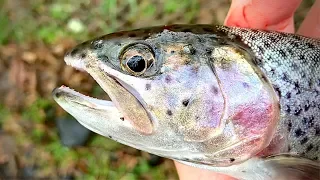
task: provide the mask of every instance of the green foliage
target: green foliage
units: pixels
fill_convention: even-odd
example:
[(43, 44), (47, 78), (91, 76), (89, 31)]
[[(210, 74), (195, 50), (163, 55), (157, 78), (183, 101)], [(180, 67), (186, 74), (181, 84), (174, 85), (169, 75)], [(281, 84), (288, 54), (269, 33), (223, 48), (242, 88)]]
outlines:
[(50, 14), (54, 19), (62, 21), (65, 21), (75, 9), (73, 8), (76, 7), (71, 4), (63, 3), (59, 3), (55, 2), (57, 3), (52, 4), (49, 9), (50, 13)]
[(4, 13), (6, 12), (0, 11), (0, 25), (1, 29), (0, 34), (0, 44), (4, 44), (5, 43), (8, 41), (11, 30), (10, 22), (6, 14)]
[(61, 141), (52, 141), (52, 142), (45, 146), (46, 151), (50, 152), (55, 160), (59, 164), (63, 163), (65, 160), (70, 159), (77, 159), (77, 155), (74, 149), (72, 149), (62, 145), (60, 142)]
[(147, 7), (146, 5), (142, 11), (143, 15), (143, 16), (148, 17), (153, 16), (155, 14), (156, 10), (156, 6), (153, 4), (149, 4)]
[(102, 148), (106, 151), (113, 151), (119, 149), (121, 147), (122, 147), (124, 146), (120, 144), (115, 141), (99, 135), (96, 136), (95, 135), (89, 145), (91, 147), (97, 147)]
[(185, 4), (185, 1), (174, 1), (169, 0), (165, 1), (164, 5), (164, 9), (165, 13), (172, 13), (180, 9), (181, 8), (181, 4)]
[(45, 121), (46, 119), (46, 117), (45, 110), (51, 107), (52, 106), (52, 102), (50, 100), (41, 98), (38, 98), (37, 100), (28, 107), (24, 109), (24, 110), (22, 113), (23, 118), (27, 120), (30, 120), (37, 123), (41, 123)]
[(5, 124), (6, 119), (10, 116), (10, 113), (8, 109), (2, 105), (0, 103), (0, 128), (4, 122)]
[(32, 131), (32, 134), (31, 135), (33, 140), (37, 142), (40, 142), (44, 136), (45, 135), (45, 131), (42, 129), (38, 128), (34, 128)]

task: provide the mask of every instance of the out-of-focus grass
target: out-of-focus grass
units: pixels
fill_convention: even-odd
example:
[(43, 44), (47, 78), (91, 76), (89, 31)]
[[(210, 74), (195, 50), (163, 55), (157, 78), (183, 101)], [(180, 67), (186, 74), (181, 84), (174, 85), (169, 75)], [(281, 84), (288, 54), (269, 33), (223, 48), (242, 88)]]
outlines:
[(2, 126), (8, 118), (10, 114), (9, 110), (7, 108), (0, 104), (0, 130)]
[[(0, 33), (0, 42), (3, 43), (10, 41), (20, 42), (30, 40), (38, 39), (46, 43), (52, 43), (59, 39), (66, 37), (71, 37), (79, 41), (82, 41), (102, 33), (109, 33), (119, 29), (127, 29), (128, 25), (132, 27), (140, 20), (147, 20), (151, 18), (155, 21), (147, 23), (156, 24), (165, 23), (162, 17), (183, 12), (183, 21), (187, 23), (191, 21), (195, 16), (199, 9), (199, 2), (190, 0), (184, 1), (179, 1), (165, 0), (160, 2), (141, 0), (143, 1), (133, 0), (118, 1), (114, 0), (97, 1), (79, 0), (61, 1), (63, 0), (53, 1), (35, 0), (33, 1), (25, 1), (24, 5), (20, 5), (14, 1), (12, 3), (17, 9), (22, 8), (22, 12), (18, 12), (18, 17), (12, 16), (10, 9), (3, 9), (0, 13), (0, 19), (2, 30)], [(145, 24), (146, 27), (151, 24)], [(20, 13), (24, 16), (19, 16)]]

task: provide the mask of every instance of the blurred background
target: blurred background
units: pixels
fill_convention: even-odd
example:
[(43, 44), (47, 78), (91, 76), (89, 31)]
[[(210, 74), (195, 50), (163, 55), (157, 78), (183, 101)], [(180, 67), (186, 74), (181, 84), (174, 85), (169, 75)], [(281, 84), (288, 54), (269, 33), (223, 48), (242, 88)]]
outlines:
[[(119, 30), (126, 30), (146, 26), (177, 23), (199, 23), (222, 24), (230, 6), (231, 0), (187, 0), (183, 1), (173, 0), (152, 1), (148, 0), (71, 0), (67, 1), (59, 0), (0, 0), (0, 179), (9, 179), (13, 178), (24, 179), (32, 178), (60, 179), (177, 179), (177, 174), (171, 161), (119, 144), (113, 141), (95, 134), (84, 128), (58, 106), (51, 97), (51, 92), (54, 88), (63, 84), (88, 95), (104, 99), (108, 98), (92, 78), (65, 65), (63, 58), (64, 53), (75, 45), (90, 38)], [(304, 0), (296, 13), (296, 26), (298, 27), (312, 4), (314, 0)]]

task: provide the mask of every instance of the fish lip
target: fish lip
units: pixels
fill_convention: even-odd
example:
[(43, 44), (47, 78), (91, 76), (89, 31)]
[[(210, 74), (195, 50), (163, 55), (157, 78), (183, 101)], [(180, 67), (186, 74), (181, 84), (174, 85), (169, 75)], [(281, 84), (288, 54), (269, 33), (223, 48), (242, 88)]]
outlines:
[(66, 102), (70, 101), (89, 108), (99, 110), (104, 109), (114, 104), (110, 101), (89, 96), (83, 94), (69, 87), (63, 85), (59, 87), (57, 87), (53, 90), (51, 94), (54, 100), (58, 102), (61, 101), (66, 101)]

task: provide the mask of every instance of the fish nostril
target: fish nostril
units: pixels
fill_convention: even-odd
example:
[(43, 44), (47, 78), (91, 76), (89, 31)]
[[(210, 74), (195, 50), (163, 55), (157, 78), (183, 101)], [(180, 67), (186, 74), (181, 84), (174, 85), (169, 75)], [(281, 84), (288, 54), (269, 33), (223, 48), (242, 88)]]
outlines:
[(79, 49), (77, 48), (76, 48), (71, 51), (72, 52), (67, 53), (67, 55), (71, 55), (73, 57), (78, 53)]
[(52, 96), (56, 98), (60, 98), (63, 94), (62, 90), (61, 92), (58, 88), (54, 89), (52, 92)]

